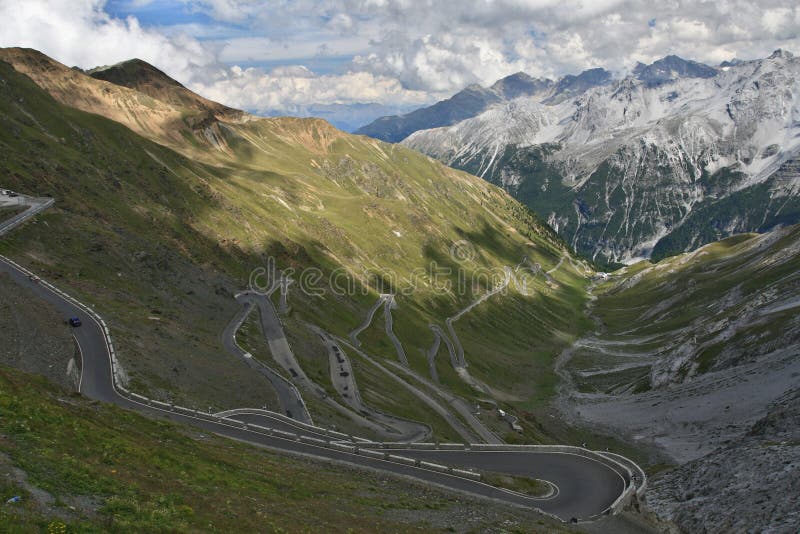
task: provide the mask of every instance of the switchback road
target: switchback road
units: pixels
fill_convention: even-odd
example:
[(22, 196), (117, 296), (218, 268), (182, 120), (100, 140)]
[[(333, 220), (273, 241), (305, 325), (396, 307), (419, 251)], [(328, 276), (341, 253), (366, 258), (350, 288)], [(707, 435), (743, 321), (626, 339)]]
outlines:
[[(497, 488), (467, 477), (381, 458), (380, 454), (369, 456), (325, 446), (321, 438), (318, 444), (303, 442), (298, 438), (283, 437), (258, 431), (232, 419), (210, 419), (200, 414), (180, 413), (165, 405), (157, 406), (146, 399), (138, 400), (121, 395), (115, 383), (111, 365), (112, 353), (103, 325), (86, 307), (44, 281), (31, 277), (31, 273), (10, 260), (0, 257), (0, 273), (10, 277), (21, 289), (46, 301), (65, 317), (79, 317), (84, 325), (73, 330), (81, 351), (82, 365), (80, 392), (91, 399), (114, 404), (120, 407), (194, 426), (219, 435), (284, 452), (308, 455), (407, 476), (422, 482), (516, 505), (535, 508), (567, 520), (574, 518), (589, 519), (606, 512), (631, 482), (625, 469), (585, 450), (582, 454), (525, 450), (479, 450), (478, 446), (465, 450), (422, 450), (399, 444), (390, 452), (405, 457), (474, 470), (483, 470), (545, 479), (559, 490), (552, 497), (539, 499)], [(254, 409), (249, 418), (271, 428), (305, 435), (326, 436), (326, 429), (313, 429), (274, 415), (260, 415)], [(40, 211), (41, 202), (30, 202), (29, 217)], [(0, 235), (9, 227), (0, 224)]]

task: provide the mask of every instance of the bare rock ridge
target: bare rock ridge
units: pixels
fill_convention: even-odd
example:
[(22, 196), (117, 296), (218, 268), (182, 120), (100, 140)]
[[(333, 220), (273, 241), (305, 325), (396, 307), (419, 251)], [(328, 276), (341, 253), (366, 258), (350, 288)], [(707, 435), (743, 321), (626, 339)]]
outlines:
[(700, 460), (688, 463), (677, 469), (652, 480), (648, 495), (648, 505), (662, 516), (674, 522), (686, 532), (732, 532), (741, 531), (790, 532), (795, 530), (800, 520), (796, 497), (800, 491), (800, 391), (796, 389), (774, 403), (766, 416), (755, 424), (747, 435), (728, 444)]
[(118, 64), (90, 69), (85, 73), (93, 78), (106, 81), (119, 86), (127, 87), (148, 95), (158, 100), (180, 107), (208, 111), (217, 116), (236, 117), (243, 115), (240, 111), (206, 99), (189, 90), (180, 83), (152, 65), (139, 59), (132, 59)]
[(237, 122), (249, 119), (247, 114), (208, 100), (190, 91), (154, 67), (140, 60), (134, 60), (86, 73), (78, 69), (70, 68), (35, 50), (20, 48), (1, 48), (0, 59), (10, 64), (19, 72), (29, 77), (61, 103), (84, 111), (101, 115), (127, 126), (138, 134), (174, 146), (185, 143), (184, 133), (188, 133), (202, 143), (218, 147), (224, 144), (224, 137), (219, 128), (218, 121)]
[(684, 59), (674, 55), (669, 55), (648, 65), (638, 62), (632, 73), (638, 79), (644, 82), (648, 86), (653, 87), (673, 81), (679, 78), (714, 78), (717, 74), (717, 70), (706, 65), (693, 61)]

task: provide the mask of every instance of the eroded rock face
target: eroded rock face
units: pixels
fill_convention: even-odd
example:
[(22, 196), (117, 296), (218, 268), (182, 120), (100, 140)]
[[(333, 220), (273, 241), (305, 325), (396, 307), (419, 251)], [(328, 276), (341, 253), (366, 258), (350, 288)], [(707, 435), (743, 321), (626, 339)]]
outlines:
[(658, 514), (675, 522), (686, 532), (797, 532), (800, 527), (800, 425), (800, 389), (795, 389), (774, 403), (766, 417), (755, 424), (747, 435), (701, 458), (652, 479), (648, 492), (648, 505)]
[(653, 256), (657, 258), (692, 249), (735, 233), (766, 230), (776, 225), (800, 222), (800, 82), (800, 59), (783, 52), (762, 60), (740, 62), (714, 68), (671, 56), (647, 66), (640, 66), (626, 79), (593, 87), (566, 100), (545, 92), (494, 105), (481, 114), (448, 127), (417, 131), (402, 143), (502, 186), (547, 219), (557, 222), (558, 232), (577, 249), (599, 260), (626, 263)]

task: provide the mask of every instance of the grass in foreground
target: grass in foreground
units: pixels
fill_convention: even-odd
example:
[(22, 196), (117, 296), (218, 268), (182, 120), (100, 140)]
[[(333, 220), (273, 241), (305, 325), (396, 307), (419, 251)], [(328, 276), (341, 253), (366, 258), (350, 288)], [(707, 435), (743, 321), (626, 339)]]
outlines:
[(43, 379), (0, 366), (0, 469), (11, 476), (0, 476), (0, 496), (3, 502), (16, 495), (22, 498), (17, 504), (0, 504), (0, 529), (4, 532), (46, 531), (63, 525), (65, 532), (190, 532), (194, 531), (279, 532), (401, 532), (446, 531), (450, 525), (468, 525), (458, 530), (479, 532), (503, 524), (505, 530), (525, 532), (559, 530), (562, 526), (535, 514), (475, 502), (375, 473), (276, 454), (169, 423), (149, 419), (111, 406), (97, 404), (58, 388)]

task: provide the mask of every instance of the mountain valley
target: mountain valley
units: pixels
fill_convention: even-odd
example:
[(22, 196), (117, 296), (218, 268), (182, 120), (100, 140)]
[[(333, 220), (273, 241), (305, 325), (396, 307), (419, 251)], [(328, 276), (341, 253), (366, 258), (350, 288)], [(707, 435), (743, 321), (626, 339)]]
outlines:
[[(791, 501), (769, 502), (769, 494), (794, 494), (799, 478), (797, 415), (800, 338), (800, 201), (798, 195), (800, 60), (783, 51), (768, 59), (711, 67), (669, 56), (617, 81), (602, 68), (553, 81), (512, 74), (488, 89), (471, 87), (440, 106), (389, 120), (387, 141), (342, 132), (321, 119), (263, 118), (208, 100), (141, 59), (85, 70), (68, 67), (33, 49), (0, 48), (0, 185), (19, 197), (0, 196), (1, 403), (0, 460), (4, 500), (22, 493), (27, 500), (21, 516), (3, 509), (0, 518), (39, 530), (57, 519), (77, 530), (188, 531), (237, 528), (491, 532), (650, 532), (791, 531), (800, 521)], [(111, 372), (93, 372), (86, 338), (95, 326), (61, 324), (63, 309), (41, 297), (52, 284), (65, 292), (106, 336), (100, 356)], [(90, 397), (99, 375), (122, 401)], [(27, 212), (31, 216), (9, 230), (4, 225)], [(737, 465), (736, 481), (724, 466)]]

